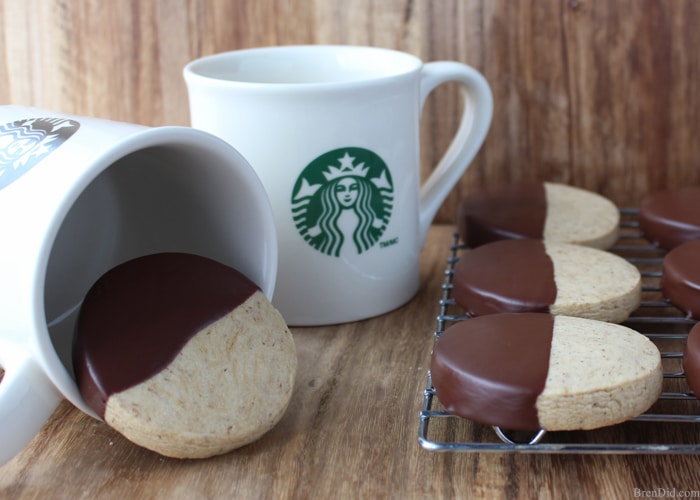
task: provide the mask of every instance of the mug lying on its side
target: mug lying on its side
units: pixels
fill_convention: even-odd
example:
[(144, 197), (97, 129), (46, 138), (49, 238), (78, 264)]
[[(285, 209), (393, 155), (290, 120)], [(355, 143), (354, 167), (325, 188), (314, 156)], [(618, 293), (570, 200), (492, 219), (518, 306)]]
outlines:
[(159, 252), (185, 252), (205, 256), (242, 271), (271, 299), (277, 273), (277, 243), (271, 207), (260, 180), (245, 159), (227, 143), (207, 133), (184, 127), (153, 128), (13, 106), (0, 106), (0, 235), (0, 365), (6, 370), (0, 386), (0, 465), (13, 457), (36, 434), (63, 397), (91, 416), (97, 417), (83, 400), (73, 377), (71, 350), (76, 316), (85, 295), (96, 280), (109, 269), (132, 258)]

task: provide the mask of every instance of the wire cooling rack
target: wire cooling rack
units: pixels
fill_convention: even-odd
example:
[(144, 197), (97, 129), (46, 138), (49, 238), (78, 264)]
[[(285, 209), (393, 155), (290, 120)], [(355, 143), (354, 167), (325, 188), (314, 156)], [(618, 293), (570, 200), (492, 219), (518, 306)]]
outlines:
[[(620, 424), (590, 431), (547, 432), (541, 430), (533, 433), (511, 432), (495, 427), (490, 427), (447, 413), (438, 400), (428, 371), (419, 423), (418, 437), (420, 445), (426, 450), (446, 452), (586, 453), (611, 454), (683, 454), (700, 453), (700, 402), (689, 388), (682, 367), (682, 354), (689, 331), (695, 322), (689, 319), (662, 297), (660, 286), (661, 269), (664, 253), (643, 238), (638, 226), (636, 209), (621, 209), (620, 240), (611, 250), (637, 266), (642, 274), (642, 300), (639, 308), (623, 324), (645, 335), (656, 344), (661, 352), (664, 374), (663, 390), (657, 402), (644, 414)], [(444, 281), (438, 303), (437, 327), (434, 335), (436, 342), (444, 330), (454, 323), (469, 319), (451, 297), (453, 269), (465, 247), (460, 245), (456, 233), (448, 255)]]

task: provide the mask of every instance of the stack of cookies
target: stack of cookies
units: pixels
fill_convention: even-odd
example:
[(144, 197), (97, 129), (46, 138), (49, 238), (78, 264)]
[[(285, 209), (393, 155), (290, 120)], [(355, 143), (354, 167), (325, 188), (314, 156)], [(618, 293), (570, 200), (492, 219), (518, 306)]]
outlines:
[(469, 248), (454, 266), (453, 298), (471, 319), (453, 325), (441, 334), (432, 354), (431, 376), (438, 398), (449, 412), (481, 423), (514, 430), (566, 430), (591, 429), (619, 423), (645, 412), (659, 397), (664, 377), (659, 350), (647, 337), (621, 324), (640, 305), (641, 275), (635, 266), (608, 251), (619, 238), (619, 209), (609, 200), (593, 192), (561, 184), (542, 182), (524, 182), (488, 188), (471, 196), (460, 205), (458, 228), (460, 238)]
[[(661, 285), (662, 291), (667, 300), (691, 319), (700, 320), (700, 186), (688, 186), (655, 192), (648, 195), (641, 201), (639, 217), (640, 228), (647, 239), (659, 247), (669, 252), (664, 256)], [(696, 395), (700, 395), (700, 328), (697, 324), (690, 332), (683, 357), (683, 366), (689, 386)]]

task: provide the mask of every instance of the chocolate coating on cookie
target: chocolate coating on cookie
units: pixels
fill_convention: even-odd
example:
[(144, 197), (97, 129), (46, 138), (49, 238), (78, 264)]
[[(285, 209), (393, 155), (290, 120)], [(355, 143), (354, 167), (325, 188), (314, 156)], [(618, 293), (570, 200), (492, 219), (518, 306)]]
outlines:
[(664, 257), (661, 285), (664, 296), (671, 301), (671, 303), (691, 317), (700, 320), (700, 240), (685, 243), (674, 248)]
[(431, 377), (439, 399), (448, 412), (487, 425), (494, 425), (513, 430), (538, 430), (540, 426), (536, 405), (538, 396), (542, 393), (548, 373), (554, 321), (554, 317), (548, 314), (525, 313), (521, 314), (502, 314), (480, 317), (457, 323), (443, 332), (434, 349), (431, 364)]
[(691, 330), (688, 337), (684, 351), (683, 358), (683, 367), (687, 380), (689, 386), (696, 396), (700, 398), (700, 323), (696, 323)]
[(547, 209), (547, 203), (544, 183), (536, 181), (525, 181), (519, 183), (507, 184), (486, 188), (470, 195), (460, 204), (458, 218), (458, 230), (461, 240), (473, 248), (491, 242), (504, 239), (521, 238), (543, 239)]
[(119, 265), (106, 273), (96, 282), (85, 297), (78, 317), (73, 359), (77, 383), (85, 400), (103, 418), (106, 402), (110, 396), (148, 380), (167, 366), (197, 332), (234, 310), (259, 289), (255, 284), (238, 271), (208, 258), (182, 253), (161, 253), (138, 258)]
[(639, 218), (640, 228), (647, 239), (664, 249), (670, 250), (683, 243), (694, 240), (700, 239), (700, 185), (679, 188), (655, 192), (645, 197), (640, 205)]
[(466, 253), (454, 266), (453, 296), (457, 304), (461, 305), (469, 315), (476, 316), (501, 312), (548, 312), (556, 299), (557, 291), (552, 260), (545, 251), (545, 244), (540, 240), (523, 239), (500, 241), (481, 246)]

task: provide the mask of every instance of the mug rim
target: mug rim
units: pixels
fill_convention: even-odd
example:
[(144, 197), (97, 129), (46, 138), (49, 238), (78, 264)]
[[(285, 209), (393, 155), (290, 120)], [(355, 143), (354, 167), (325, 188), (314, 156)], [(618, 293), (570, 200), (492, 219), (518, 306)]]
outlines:
[[(298, 91), (310, 90), (317, 91), (324, 89), (372, 85), (417, 73), (423, 65), (423, 61), (413, 54), (393, 49), (372, 46), (312, 44), (308, 45), (286, 45), (255, 47), (215, 53), (195, 59), (186, 64), (183, 70), (183, 77), (188, 85), (195, 83), (220, 88), (239, 88), (244, 89)], [(375, 63), (380, 70), (373, 74), (355, 78), (333, 80), (269, 81), (251, 78), (241, 79), (226, 76), (221, 66), (226, 63), (239, 62), (245, 58), (254, 57), (260, 60), (260, 56), (271, 58), (289, 57), (293, 54), (302, 54), (306, 57), (313, 56), (344, 56), (348, 65), (348, 57), (358, 57), (363, 59), (363, 64), (372, 54)], [(394, 64), (390, 69), (386, 64), (378, 65), (378, 63), (394, 60)]]

